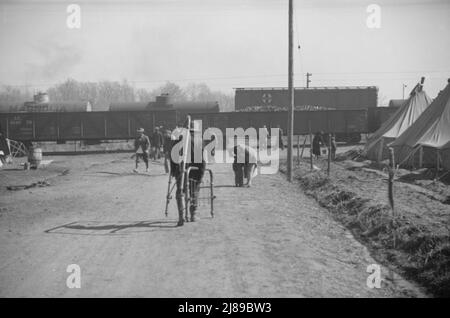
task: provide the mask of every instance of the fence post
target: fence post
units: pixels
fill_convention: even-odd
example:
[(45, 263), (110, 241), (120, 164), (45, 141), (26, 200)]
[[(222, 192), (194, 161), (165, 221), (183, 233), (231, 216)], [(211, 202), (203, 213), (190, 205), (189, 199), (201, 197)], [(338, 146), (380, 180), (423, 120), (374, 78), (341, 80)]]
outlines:
[(393, 247), (396, 248), (396, 217), (394, 205), (393, 184), (394, 182), (395, 168), (394, 153), (393, 148), (389, 148), (389, 155), (390, 153), (389, 162), (389, 169), (388, 190), (388, 195), (389, 201), (392, 211), (392, 215), (393, 235)]
[(304, 149), (305, 149), (306, 142), (308, 138), (307, 136), (303, 135), (304, 137), (303, 146), (302, 144), (302, 149), (300, 157), (303, 158)]

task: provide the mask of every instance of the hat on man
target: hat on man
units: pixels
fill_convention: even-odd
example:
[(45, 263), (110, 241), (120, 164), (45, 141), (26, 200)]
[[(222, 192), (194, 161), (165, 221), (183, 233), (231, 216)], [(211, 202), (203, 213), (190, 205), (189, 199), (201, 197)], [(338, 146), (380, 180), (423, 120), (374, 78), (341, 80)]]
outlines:
[(138, 131), (136, 132), (140, 133), (144, 133), (144, 129), (142, 128), (140, 128), (136, 130)]

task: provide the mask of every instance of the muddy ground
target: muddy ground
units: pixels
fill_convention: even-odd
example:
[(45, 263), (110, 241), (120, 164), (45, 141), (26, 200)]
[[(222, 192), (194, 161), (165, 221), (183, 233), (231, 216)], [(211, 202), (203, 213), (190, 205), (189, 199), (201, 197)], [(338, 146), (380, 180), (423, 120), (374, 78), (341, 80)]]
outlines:
[[(367, 283), (369, 265), (378, 263), (364, 246), (324, 208), (300, 189), (298, 185), (286, 182), (283, 174), (257, 175), (252, 188), (235, 188), (230, 165), (208, 165), (214, 171), (216, 196), (215, 217), (211, 218), (208, 205), (200, 206), (200, 221), (176, 228), (176, 202), (171, 203), (168, 219), (164, 215), (165, 197), (168, 178), (160, 162), (152, 162), (149, 173), (132, 174), (133, 162), (128, 154), (106, 154), (102, 155), (60, 156), (44, 158), (55, 160), (43, 169), (26, 171), (10, 167), (0, 173), (0, 297), (103, 297), (107, 296), (136, 297), (422, 297), (430, 295), (421, 288), (382, 265), (381, 288), (368, 288)], [(68, 264), (78, 264), (81, 269), (81, 289), (69, 289), (66, 284)], [(33, 184), (37, 186), (24, 189), (7, 190), (7, 186), (22, 186)]]
[(359, 241), (368, 246), (373, 256), (382, 263), (427, 287), (428, 291), (438, 296), (450, 296), (450, 186), (444, 182), (434, 180), (435, 172), (427, 171), (412, 172), (405, 170), (397, 171), (393, 189), (394, 197), (394, 212), (391, 208), (388, 199), (388, 176), (386, 168), (368, 161), (344, 160), (332, 163), (329, 178), (326, 174), (327, 162), (324, 158), (314, 161), (314, 170), (311, 172), (309, 159), (305, 158), (295, 168), (295, 178), (302, 189), (330, 211), (332, 216), (352, 231)]

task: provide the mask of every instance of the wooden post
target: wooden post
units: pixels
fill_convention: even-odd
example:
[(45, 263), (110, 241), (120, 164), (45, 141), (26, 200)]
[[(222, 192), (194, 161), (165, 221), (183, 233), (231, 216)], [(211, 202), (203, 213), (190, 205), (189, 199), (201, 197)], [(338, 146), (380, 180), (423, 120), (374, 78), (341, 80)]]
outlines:
[(305, 149), (306, 142), (308, 138), (307, 136), (304, 136), (304, 140), (303, 142), (302, 149), (300, 157), (303, 158), (304, 149)]
[(390, 160), (391, 166), (395, 173), (395, 155), (394, 150), (393, 148), (389, 148)]
[(300, 145), (300, 135), (297, 135), (297, 165), (301, 164), (300, 163), (300, 147), (299, 149)]
[(292, 182), (293, 173), (292, 170), (292, 166), (293, 160), (292, 156), (293, 144), (293, 134), (294, 112), (294, 76), (293, 69), (294, 65), (293, 48), (293, 0), (289, 0), (288, 21), (289, 19), (288, 28), (288, 94), (289, 98), (288, 111), (288, 125), (287, 129), (288, 135), (287, 163), (287, 177), (289, 182)]
[(330, 175), (331, 161), (331, 135), (329, 132), (328, 137), (328, 162), (327, 173), (328, 177)]
[(394, 204), (393, 186), (395, 173), (395, 165), (393, 148), (389, 148), (390, 158), (389, 170), (388, 189), (388, 195), (389, 201), (392, 211), (392, 215), (393, 235), (393, 247), (396, 248), (396, 218)]

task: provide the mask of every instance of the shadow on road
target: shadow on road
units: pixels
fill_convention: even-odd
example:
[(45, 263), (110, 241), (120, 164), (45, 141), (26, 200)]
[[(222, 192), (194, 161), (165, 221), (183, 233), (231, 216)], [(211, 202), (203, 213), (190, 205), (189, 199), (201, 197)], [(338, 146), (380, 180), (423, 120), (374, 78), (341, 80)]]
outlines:
[(93, 221), (79, 222), (74, 222), (52, 228), (44, 231), (45, 233), (54, 234), (62, 234), (85, 235), (98, 235), (113, 234), (123, 230), (139, 228), (149, 229), (150, 228), (161, 228), (166, 229), (177, 228), (175, 221), (150, 220), (150, 221), (121, 222), (111, 223)]
[(150, 177), (163, 176), (167, 175), (166, 173), (156, 174), (146, 173), (122, 172), (116, 172), (102, 171), (98, 171), (94, 173), (97, 174), (104, 174), (107, 176), (139, 176)]
[(223, 185), (214, 185), (214, 188), (232, 188), (237, 187), (231, 184), (225, 184)]

